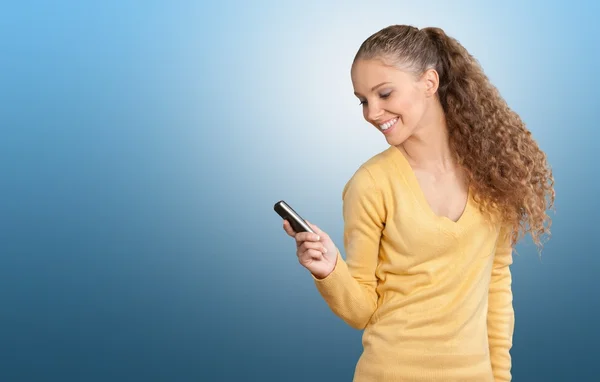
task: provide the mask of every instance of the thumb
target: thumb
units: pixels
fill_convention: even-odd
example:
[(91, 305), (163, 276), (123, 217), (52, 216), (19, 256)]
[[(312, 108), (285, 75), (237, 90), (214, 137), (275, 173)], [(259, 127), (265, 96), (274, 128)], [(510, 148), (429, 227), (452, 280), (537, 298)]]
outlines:
[(305, 220), (308, 224), (319, 236), (323, 237), (325, 233), (317, 226), (311, 223), (310, 221), (306, 220)]

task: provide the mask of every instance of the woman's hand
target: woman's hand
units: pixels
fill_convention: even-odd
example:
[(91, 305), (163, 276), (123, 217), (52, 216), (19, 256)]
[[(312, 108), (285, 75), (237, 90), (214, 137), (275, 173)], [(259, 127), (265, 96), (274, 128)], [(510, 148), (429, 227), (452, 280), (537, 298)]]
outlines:
[(300, 264), (310, 271), (317, 279), (322, 279), (329, 275), (334, 269), (336, 265), (337, 255), (337, 248), (328, 235), (316, 226), (307, 221), (309, 225), (316, 233), (304, 232), (295, 232), (287, 220), (284, 219), (283, 226), (285, 232), (296, 240), (297, 252), (297, 256)]

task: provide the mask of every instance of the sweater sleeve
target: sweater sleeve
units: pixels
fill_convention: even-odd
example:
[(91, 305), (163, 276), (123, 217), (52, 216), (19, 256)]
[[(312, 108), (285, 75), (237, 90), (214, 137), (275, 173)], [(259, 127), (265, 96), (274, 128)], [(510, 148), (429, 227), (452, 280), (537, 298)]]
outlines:
[(377, 307), (377, 280), (375, 272), (378, 260), (380, 240), (385, 221), (383, 200), (381, 192), (376, 186), (373, 177), (366, 167), (360, 167), (345, 186), (342, 194), (343, 204), (344, 232), (344, 245), (346, 252), (346, 261), (337, 252), (337, 262), (335, 268), (329, 275), (322, 279), (313, 278), (318, 290), (333, 312), (354, 329), (364, 329), (370, 320)]
[(512, 264), (512, 249), (510, 245), (510, 232), (504, 227), (500, 232), (494, 258), (489, 292), (488, 315), (487, 320), (489, 345), (492, 368), (495, 381), (500, 382), (511, 381), (511, 359), (510, 350), (512, 346), (514, 323), (513, 297), (511, 288), (512, 278), (509, 266)]

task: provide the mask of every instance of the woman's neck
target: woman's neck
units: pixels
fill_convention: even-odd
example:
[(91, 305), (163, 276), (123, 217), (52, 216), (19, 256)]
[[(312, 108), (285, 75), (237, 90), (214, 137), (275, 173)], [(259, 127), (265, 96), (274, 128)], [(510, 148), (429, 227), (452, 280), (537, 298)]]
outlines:
[(431, 107), (432, 112), (422, 120), (412, 135), (397, 147), (402, 150), (411, 164), (416, 167), (442, 173), (455, 170), (454, 158), (450, 149), (447, 125), (446, 120), (440, 104), (439, 107)]

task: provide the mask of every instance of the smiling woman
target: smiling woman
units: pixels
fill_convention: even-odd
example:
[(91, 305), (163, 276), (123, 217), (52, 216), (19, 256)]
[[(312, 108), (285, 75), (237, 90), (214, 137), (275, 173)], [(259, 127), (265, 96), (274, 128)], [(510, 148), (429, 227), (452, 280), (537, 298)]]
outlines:
[[(414, 160), (416, 166), (437, 165), (442, 171), (455, 163), (473, 189), (473, 194), (481, 205), (481, 211), (500, 218), (504, 223), (513, 225), (512, 242), (516, 243), (525, 233), (530, 232), (535, 243), (541, 247), (541, 236), (549, 232), (551, 222), (545, 211), (554, 203), (553, 177), (544, 153), (540, 150), (518, 115), (508, 107), (476, 61), (458, 41), (448, 36), (440, 28), (426, 28), (422, 30), (409, 26), (390, 26), (369, 37), (361, 46), (355, 57), (352, 69), (352, 79), (356, 94), (362, 104), (365, 119), (384, 132), (389, 143), (400, 148)], [(390, 128), (384, 124), (396, 118), (400, 120)]]
[(545, 212), (554, 202), (553, 177), (545, 158), (516, 113), (510, 110), (472, 56), (455, 40), (438, 28), (419, 29), (404, 25), (395, 25), (383, 29), (368, 38), (358, 50), (351, 71), (354, 92), (362, 104), (364, 118), (383, 134), (390, 147), (367, 160), (353, 175), (343, 190), (344, 238), (346, 261), (328, 235), (315, 225), (310, 225), (316, 233), (296, 232), (284, 221), (284, 230), (296, 239), (298, 260), (311, 272), (317, 288), (334, 313), (354, 328), (363, 329), (363, 352), (356, 366), (354, 381), (511, 381), (511, 350), (514, 327), (511, 282), (512, 251), (522, 232), (531, 232), (535, 242), (541, 246), (540, 235), (549, 233), (549, 220)]

